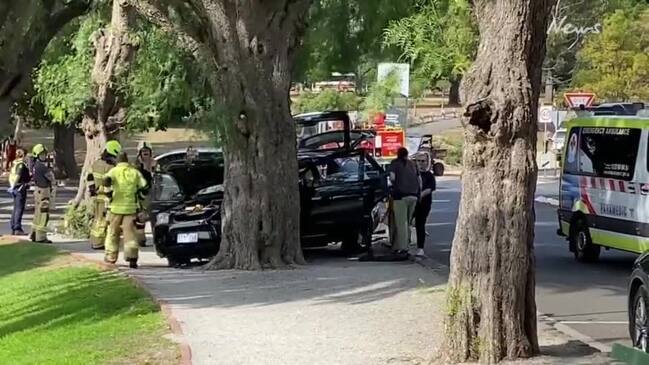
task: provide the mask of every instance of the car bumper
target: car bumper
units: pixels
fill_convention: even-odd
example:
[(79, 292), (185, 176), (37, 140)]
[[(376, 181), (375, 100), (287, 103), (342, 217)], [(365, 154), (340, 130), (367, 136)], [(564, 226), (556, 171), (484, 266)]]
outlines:
[[(171, 224), (171, 226), (156, 226), (155, 243), (156, 251), (160, 257), (170, 257), (190, 259), (195, 258), (209, 258), (215, 256), (219, 251), (221, 237), (214, 227), (207, 225), (189, 225), (185, 224), (180, 226)], [(183, 233), (198, 233), (198, 240), (194, 242), (182, 243), (178, 243), (178, 235)]]

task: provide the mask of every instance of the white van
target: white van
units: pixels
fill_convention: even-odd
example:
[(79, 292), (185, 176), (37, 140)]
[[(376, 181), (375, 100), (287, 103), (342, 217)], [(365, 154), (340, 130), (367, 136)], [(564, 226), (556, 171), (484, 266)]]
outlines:
[(567, 123), (567, 137), (562, 160), (563, 166), (561, 177), (558, 216), (560, 227), (557, 233), (568, 238), (570, 250), (578, 261), (589, 262), (598, 260), (602, 248), (612, 248), (641, 254), (649, 249), (649, 118), (623, 116), (603, 116), (599, 117), (577, 118)]

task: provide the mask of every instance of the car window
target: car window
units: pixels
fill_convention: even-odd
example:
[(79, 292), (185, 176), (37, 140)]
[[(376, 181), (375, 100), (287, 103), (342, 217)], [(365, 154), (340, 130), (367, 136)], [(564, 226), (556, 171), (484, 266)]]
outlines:
[(564, 173), (575, 174), (579, 173), (578, 154), (577, 155), (579, 140), (579, 136), (580, 128), (572, 128), (570, 132), (570, 136), (567, 142), (567, 147), (565, 148), (564, 169)]
[(177, 200), (182, 197), (182, 193), (178, 183), (173, 177), (167, 174), (159, 174), (155, 176), (155, 180), (153, 186), (152, 192), (153, 196), (153, 200), (158, 201), (166, 201)]
[(579, 173), (583, 175), (589, 175), (614, 179), (629, 180), (633, 178), (641, 130), (637, 128), (615, 128), (593, 127), (585, 127), (581, 129), (578, 153)]
[(324, 164), (317, 167), (324, 182), (357, 182), (361, 180), (360, 155), (352, 155), (344, 157), (331, 158)]

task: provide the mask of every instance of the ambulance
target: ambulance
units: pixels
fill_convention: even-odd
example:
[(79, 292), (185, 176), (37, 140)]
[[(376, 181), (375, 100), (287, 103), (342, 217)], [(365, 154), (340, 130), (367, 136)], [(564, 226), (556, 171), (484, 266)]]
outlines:
[(649, 116), (590, 116), (577, 118), (567, 122), (566, 140), (563, 152), (558, 214), (559, 225), (558, 234), (567, 238), (570, 250), (579, 262), (593, 262), (599, 260), (601, 249), (615, 249), (641, 254), (649, 249)]

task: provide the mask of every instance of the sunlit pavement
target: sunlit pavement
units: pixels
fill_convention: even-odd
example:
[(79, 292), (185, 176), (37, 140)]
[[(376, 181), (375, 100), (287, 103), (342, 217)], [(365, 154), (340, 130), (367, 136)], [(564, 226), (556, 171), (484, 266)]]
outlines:
[[(565, 239), (556, 235), (558, 226), (555, 208), (549, 205), (536, 203), (536, 230), (535, 249), (537, 265), (537, 283), (536, 298), (538, 310), (551, 318), (601, 344), (605, 348), (616, 342), (630, 344), (627, 326), (627, 281), (636, 255), (615, 251), (603, 251), (599, 262), (594, 264), (584, 264), (576, 262), (568, 249)], [(429, 235), (426, 245), (426, 253), (432, 259), (445, 265), (449, 265), (449, 258), (460, 196), (460, 180), (453, 178), (444, 178), (438, 184), (438, 190), (434, 196), (433, 208), (427, 224)], [(556, 180), (542, 180), (537, 189), (540, 194), (551, 195), (558, 188)]]

